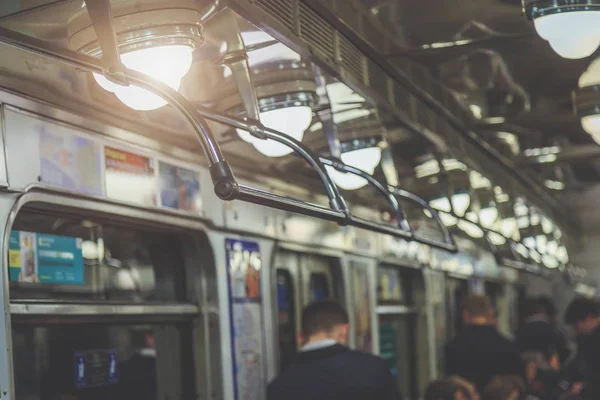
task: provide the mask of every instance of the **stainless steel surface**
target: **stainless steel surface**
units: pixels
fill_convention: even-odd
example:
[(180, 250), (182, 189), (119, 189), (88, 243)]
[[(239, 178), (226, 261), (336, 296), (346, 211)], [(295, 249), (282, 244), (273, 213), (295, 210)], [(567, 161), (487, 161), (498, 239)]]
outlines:
[(171, 305), (114, 305), (104, 304), (100, 305), (78, 304), (41, 304), (34, 302), (16, 302), (12, 301), (10, 305), (10, 313), (14, 315), (41, 316), (105, 316), (109, 315), (132, 316), (140, 316), (144, 315), (159, 316), (172, 315), (189, 316), (193, 316), (199, 313), (199, 307), (191, 304)]
[(378, 305), (375, 310), (378, 315), (397, 315), (410, 314), (414, 314), (418, 313), (417, 308), (400, 305)]

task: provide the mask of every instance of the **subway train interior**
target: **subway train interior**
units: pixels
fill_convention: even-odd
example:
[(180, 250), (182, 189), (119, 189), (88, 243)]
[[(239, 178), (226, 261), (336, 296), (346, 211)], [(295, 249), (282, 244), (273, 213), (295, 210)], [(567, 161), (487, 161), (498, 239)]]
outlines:
[(443, 345), (463, 327), (462, 303), (469, 294), (488, 294), (496, 310), (498, 331), (512, 338), (521, 323), (520, 305), (527, 296), (549, 295), (561, 310), (574, 296), (597, 297), (600, 226), (596, 198), (600, 181), (600, 59), (593, 61), (600, 41), (600, 5), (597, 1), (471, 0), (0, 0), (0, 204), (2, 267), (0, 335), (0, 398), (16, 400), (61, 399), (187, 399), (264, 400), (267, 385), (301, 348), (301, 308), (316, 299), (336, 299), (349, 311), (351, 347), (382, 356), (392, 372), (405, 399), (420, 400), (429, 381), (444, 374)]

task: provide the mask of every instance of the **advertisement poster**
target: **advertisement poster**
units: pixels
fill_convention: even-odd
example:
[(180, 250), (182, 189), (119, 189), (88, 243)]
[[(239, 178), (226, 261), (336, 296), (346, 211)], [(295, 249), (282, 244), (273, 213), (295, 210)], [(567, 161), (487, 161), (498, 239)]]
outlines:
[(399, 302), (403, 301), (403, 298), (401, 288), (400, 274), (398, 270), (393, 268), (379, 268), (379, 278), (380, 300), (385, 301), (392, 301)]
[(75, 387), (82, 388), (101, 386), (118, 383), (118, 371), (117, 352), (113, 350), (100, 350), (96, 351), (75, 352)]
[(109, 147), (105, 147), (105, 165), (106, 187), (106, 195), (111, 198), (118, 200), (149, 206), (157, 206), (157, 201), (156, 197), (157, 189), (157, 182), (155, 170), (155, 160), (145, 156)]
[(258, 244), (254, 242), (226, 239), (226, 245), (228, 264), (228, 282), (230, 297), (230, 316), (232, 327), (232, 346), (235, 400), (260, 400), (266, 397), (266, 364), (264, 346), (263, 316), (261, 290), (261, 256)]
[(355, 265), (352, 269), (353, 279), (354, 316), (355, 334), (355, 339), (356, 349), (368, 352), (373, 352), (373, 344), (371, 320), (371, 298), (370, 281), (367, 269)]
[(19, 231), (12, 231), (9, 240), (9, 257), (10, 281), (37, 283), (68, 284), (79, 285), (84, 284), (84, 267), (82, 251), (82, 240), (78, 238), (51, 235)]
[[(69, 190), (92, 195), (102, 195), (101, 151), (99, 145), (90, 140), (67, 133), (57, 133), (49, 129), (55, 126), (44, 122), (40, 129), (40, 179), (42, 183), (59, 187)], [(64, 128), (56, 126), (57, 131)]]
[(163, 162), (159, 162), (160, 191), (161, 205), (165, 207), (186, 211), (200, 211), (202, 205), (201, 201), (199, 175), (197, 171), (187, 169), (171, 165)]

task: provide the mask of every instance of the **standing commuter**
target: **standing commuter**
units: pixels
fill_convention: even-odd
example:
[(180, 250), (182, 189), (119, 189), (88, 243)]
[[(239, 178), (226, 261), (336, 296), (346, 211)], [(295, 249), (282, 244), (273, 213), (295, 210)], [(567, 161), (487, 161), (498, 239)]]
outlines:
[(455, 338), (446, 345), (446, 373), (450, 375), (457, 375), (474, 383), (480, 393), (495, 375), (507, 375), (512, 374), (523, 375), (523, 369), (517, 345), (501, 335), (497, 330), (494, 324), (494, 311), (488, 297), (484, 296), (472, 295), (464, 303), (463, 316), (466, 326)]
[(305, 308), (302, 314), (302, 333), (305, 344), (301, 351), (287, 368), (267, 387), (267, 400), (396, 400), (401, 398), (394, 378), (382, 359), (372, 354), (352, 350), (347, 347), (349, 322), (347, 313), (340, 304), (329, 300), (323, 300), (311, 304)]
[(578, 352), (576, 360), (582, 363), (583, 376), (584, 382), (582, 398), (592, 400), (600, 399), (600, 310), (598, 305), (595, 301), (583, 298), (576, 298), (569, 305), (565, 313), (565, 322), (573, 327), (578, 337)]
[(556, 313), (553, 304), (549, 299), (541, 298), (532, 298), (527, 300), (525, 310), (525, 318), (523, 327), (517, 332), (517, 342), (521, 353), (528, 352), (538, 352), (546, 354), (551, 350), (557, 350), (560, 362), (563, 363), (568, 359), (570, 351), (567, 346), (566, 340), (560, 331), (556, 323)]

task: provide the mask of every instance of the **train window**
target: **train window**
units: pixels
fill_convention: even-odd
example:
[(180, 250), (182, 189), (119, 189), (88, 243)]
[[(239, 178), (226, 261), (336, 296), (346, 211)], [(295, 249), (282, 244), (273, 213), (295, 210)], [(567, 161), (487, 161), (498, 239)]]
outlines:
[(330, 297), (329, 288), (329, 281), (326, 274), (322, 273), (312, 273), (310, 277), (310, 297), (311, 302), (320, 300), (325, 299)]
[(277, 269), (277, 296), (278, 318), (279, 338), (280, 368), (283, 370), (289, 363), (296, 352), (297, 345), (296, 340), (296, 329), (295, 297), (293, 282), (291, 274), (286, 269)]
[(9, 264), (12, 299), (43, 299), (123, 301), (135, 302), (182, 301), (184, 282), (181, 237), (176, 233), (156, 230), (148, 231), (124, 224), (110, 223), (100, 220), (87, 220), (50, 214), (35, 210), (24, 210), (18, 214), (10, 236), (9, 253)]
[(191, 387), (192, 371), (186, 363), (189, 353), (184, 333), (190, 329), (184, 325), (113, 325), (91, 324), (62, 324), (43, 326), (19, 325), (13, 327), (14, 370), (16, 399), (38, 400), (71, 399), (83, 400), (110, 399), (121, 400), (137, 398), (147, 400), (173, 398), (189, 398), (195, 394), (184, 392)]

